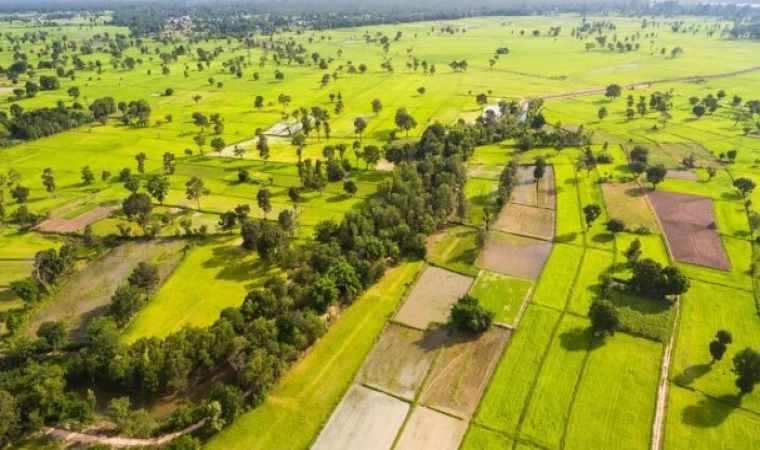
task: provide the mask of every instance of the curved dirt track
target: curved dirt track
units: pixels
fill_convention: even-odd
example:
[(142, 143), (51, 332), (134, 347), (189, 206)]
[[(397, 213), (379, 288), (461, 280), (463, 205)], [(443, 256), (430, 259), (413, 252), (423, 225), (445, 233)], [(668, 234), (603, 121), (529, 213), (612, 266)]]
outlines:
[[(760, 65), (735, 71), (710, 75), (699, 75), (658, 80), (649, 81), (636, 83), (623, 86), (626, 89), (636, 89), (649, 86), (655, 84), (678, 82), (691, 82), (729, 77), (755, 72), (760, 70)], [(607, 88), (593, 88), (591, 89), (579, 90), (556, 94), (551, 94), (534, 97), (545, 100), (554, 100), (579, 97), (604, 93)]]

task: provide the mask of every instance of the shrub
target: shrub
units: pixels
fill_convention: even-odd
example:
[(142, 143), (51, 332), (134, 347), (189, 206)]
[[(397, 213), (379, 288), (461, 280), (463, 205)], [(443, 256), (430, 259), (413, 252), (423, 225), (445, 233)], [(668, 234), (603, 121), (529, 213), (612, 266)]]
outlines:
[(486, 310), (479, 304), (479, 300), (469, 295), (465, 295), (458, 300), (453, 306), (451, 310), (450, 320), (453, 325), (461, 330), (469, 332), (480, 333), (488, 330), (492, 324), (494, 316), (492, 312)]

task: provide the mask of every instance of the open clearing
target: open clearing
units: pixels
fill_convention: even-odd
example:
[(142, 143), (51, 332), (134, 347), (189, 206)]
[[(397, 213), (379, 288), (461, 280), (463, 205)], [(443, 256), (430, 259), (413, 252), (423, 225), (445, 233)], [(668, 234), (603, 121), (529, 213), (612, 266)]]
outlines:
[(524, 301), (526, 301), (528, 295), (533, 285), (530, 281), (517, 278), (509, 277), (482, 269), (470, 291), (470, 295), (478, 299), (483, 307), (494, 313), (495, 321), (501, 323), (510, 324), (514, 322)]
[(609, 218), (615, 218), (623, 221), (629, 229), (633, 230), (641, 227), (645, 227), (653, 233), (659, 233), (659, 226), (642, 188), (634, 183), (619, 183), (610, 182), (601, 184), (604, 200), (604, 204)]
[(468, 420), (474, 412), (497, 364), (510, 335), (510, 331), (502, 328), (495, 327), (479, 336), (466, 336), (456, 332), (449, 340), (420, 397), (420, 404)]
[(711, 199), (676, 193), (660, 191), (653, 191), (648, 194), (662, 225), (674, 258), (679, 261), (725, 270), (730, 270), (731, 266), (717, 230), (717, 226)]
[(61, 233), (69, 233), (83, 230), (88, 225), (108, 217), (114, 210), (113, 208), (100, 206), (77, 217), (72, 219), (62, 218), (54, 218), (41, 223), (38, 227), (41, 231)]
[(513, 192), (512, 198), (512, 202), (525, 205), (553, 209), (555, 208), (556, 200), (556, 196), (554, 176), (554, 171), (552, 166), (547, 166), (542, 179), (537, 182), (534, 176), (535, 166), (520, 166), (518, 170), (518, 183)]
[(551, 241), (554, 235), (555, 219), (555, 212), (550, 209), (541, 208), (514, 203), (510, 203), (504, 208), (495, 224), (493, 225), (494, 229), (504, 232)]
[(533, 280), (537, 279), (551, 251), (552, 243), (540, 240), (498, 232), (490, 232), (488, 242), (477, 262), (479, 267), (506, 275)]
[(411, 293), (395, 317), (395, 321), (423, 330), (427, 329), (431, 323), (445, 324), (448, 320), (451, 306), (461, 297), (468, 292), (473, 282), (472, 278), (432, 266), (428, 266), (413, 288)]
[(446, 338), (446, 330), (442, 328), (434, 331), (421, 331), (394, 324), (389, 324), (365, 362), (357, 379), (360, 383), (388, 393), (412, 401), (419, 390), (438, 349), (442, 347)]
[(348, 391), (328, 422), (317, 440), (311, 448), (317, 450), (349, 449), (360, 448), (368, 450), (390, 450), (395, 438), (403, 423), (409, 408), (408, 404), (390, 396), (359, 385), (354, 385)]
[(457, 450), (467, 429), (466, 422), (419, 405), (412, 413), (395, 447), (396, 450)]
[(168, 240), (158, 239), (149, 241), (128, 243), (120, 246), (94, 261), (72, 276), (36, 315), (27, 330), (27, 335), (32, 338), (43, 321), (63, 321), (75, 338), (80, 338), (87, 323), (92, 318), (106, 313), (111, 303), (111, 297), (118, 287), (129, 275), (139, 262), (152, 262), (158, 266), (160, 279), (165, 281), (182, 259), (185, 242), (178, 240)]

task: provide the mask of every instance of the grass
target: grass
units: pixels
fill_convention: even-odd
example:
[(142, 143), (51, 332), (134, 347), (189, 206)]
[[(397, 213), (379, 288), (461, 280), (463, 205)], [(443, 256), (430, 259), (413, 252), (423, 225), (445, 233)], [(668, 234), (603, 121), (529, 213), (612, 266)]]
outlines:
[(522, 279), (509, 277), (496, 273), (485, 270), (482, 270), (478, 276), (470, 291), (470, 295), (479, 299), (482, 306), (488, 310), (494, 313), (496, 322), (498, 322), (510, 324), (514, 322), (522, 304), (534, 283)]
[[(731, 360), (736, 353), (747, 347), (760, 348), (760, 329), (753, 294), (749, 292), (692, 280), (692, 288), (683, 296), (681, 319), (671, 371), (671, 380), (680, 385), (703, 392), (714, 397), (732, 398), (738, 391), (734, 385), (735, 375), (732, 371)], [(730, 345), (722, 360), (712, 365), (708, 345), (719, 329), (726, 329), (732, 333), (734, 342)], [(740, 403), (744, 407), (760, 413), (760, 392), (756, 391), (744, 397)], [(732, 404), (738, 404), (739, 400), (733, 400)]]
[(483, 428), (477, 425), (472, 425), (468, 431), (462, 445), (462, 450), (512, 450), (515, 444), (513, 440), (499, 433)]
[(472, 423), (515, 437), (521, 415), (531, 391), (533, 380), (537, 377), (544, 350), (549, 344), (553, 330), (559, 320), (559, 313), (550, 309), (529, 305), (518, 328), (514, 333), (503, 357), (498, 365)]
[(467, 215), (468, 222), (475, 224), (480, 224), (484, 222), (484, 210), (488, 207), (492, 207), (495, 203), (495, 192), (498, 188), (498, 181), (480, 178), (468, 178), (465, 188), (465, 193), (469, 202), (469, 209)]
[(206, 446), (207, 450), (264, 449), (300, 449), (307, 448), (344, 394), (389, 318), (399, 303), (408, 285), (412, 282), (423, 265), (419, 262), (404, 264), (388, 272), (380, 282), (374, 286), (342, 314), (340, 318), (315, 345), (304, 358), (293, 366), (261, 405), (240, 417), (234, 424), (212, 438)]
[(228, 307), (237, 307), (241, 305), (247, 293), (254, 288), (262, 286), (268, 277), (276, 275), (279, 271), (259, 259), (254, 253), (243, 250), (237, 238), (219, 238), (206, 241), (191, 250), (169, 279), (138, 314), (134, 320), (123, 332), (121, 341), (129, 343), (143, 337), (164, 337), (188, 325), (201, 327), (210, 325), (218, 318), (221, 311)]
[(584, 251), (582, 247), (572, 245), (554, 244), (546, 265), (538, 282), (532, 298), (533, 303), (549, 306), (559, 310), (564, 309), (581, 262)]
[(428, 245), (428, 260), (433, 264), (465, 275), (476, 276), (480, 271), (474, 265), (478, 252), (476, 241), (477, 230), (466, 227), (454, 227), (448, 229), (444, 232), (429, 238), (433, 245)]
[(661, 342), (667, 342), (672, 330), (672, 305), (667, 301), (644, 298), (633, 293), (614, 290), (610, 294), (610, 301), (617, 307), (620, 320), (620, 330), (635, 335)]
[(666, 430), (664, 444), (664, 450), (710, 450), (718, 448), (723, 448), (735, 450), (751, 450), (755, 448), (760, 440), (760, 415), (740, 409), (731, 406), (693, 391), (671, 384), (667, 413)]
[(572, 407), (564, 449), (599, 449), (632, 450), (648, 448), (654, 411), (662, 350), (662, 345), (622, 334), (616, 334), (590, 353), (576, 397)]
[(623, 232), (616, 234), (616, 246), (615, 265), (614, 272), (615, 276), (625, 279), (629, 278), (632, 274), (630, 270), (627, 266), (627, 261), (624, 253), (637, 238), (641, 244), (641, 258), (650, 258), (663, 265), (669, 265), (670, 261), (664, 237), (658, 234), (640, 235)]
[(569, 165), (553, 165), (554, 170), (557, 208), (557, 221), (555, 242), (583, 244), (583, 229), (580, 208), (578, 201), (578, 195), (574, 168)]
[(601, 292), (599, 277), (605, 273), (609, 273), (613, 265), (614, 255), (610, 252), (591, 248), (587, 248), (584, 256), (583, 263), (580, 268), (569, 304), (571, 311), (581, 315), (586, 315), (592, 302), (600, 296)]
[(753, 290), (751, 274), (751, 262), (752, 246), (751, 242), (746, 240), (727, 236), (721, 236), (722, 242), (732, 266), (730, 271), (726, 271), (688, 264), (682, 263), (677, 264), (689, 278), (693, 279), (726, 286), (748, 290)]
[(584, 361), (592, 339), (591, 329), (587, 320), (569, 315), (563, 318), (553, 342), (551, 343), (526, 411), (519, 438), (551, 448), (558, 448), (562, 440), (574, 394), (575, 386), (580, 376)]

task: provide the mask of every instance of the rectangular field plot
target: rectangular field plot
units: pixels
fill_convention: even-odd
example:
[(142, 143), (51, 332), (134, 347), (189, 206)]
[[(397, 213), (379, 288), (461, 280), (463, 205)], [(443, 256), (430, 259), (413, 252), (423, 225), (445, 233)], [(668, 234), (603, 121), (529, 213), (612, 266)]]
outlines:
[(496, 327), (476, 337), (466, 335), (456, 334), (450, 338), (420, 398), (420, 404), (462, 418), (469, 419), (475, 410), (506, 344), (510, 335), (509, 330)]
[(662, 349), (662, 345), (643, 339), (636, 338), (620, 333), (606, 340), (604, 345), (591, 351), (572, 409), (565, 444), (566, 449), (584, 450), (589, 449), (635, 450), (648, 448), (653, 420)]
[(575, 245), (555, 244), (552, 250), (544, 271), (538, 282), (532, 298), (532, 302), (562, 310), (566, 304), (583, 256), (584, 248)]
[(607, 273), (611, 270), (614, 260), (614, 256), (612, 252), (597, 249), (587, 248), (575, 283), (570, 304), (570, 309), (574, 312), (581, 315), (586, 315), (592, 302), (600, 296), (601, 292), (601, 286), (599, 278), (602, 274)]
[(478, 270), (474, 265), (478, 255), (478, 248), (476, 244), (477, 230), (467, 227), (454, 227), (428, 237), (427, 244), (427, 250), (428, 260), (435, 265), (446, 268), (453, 271), (473, 276), (477, 275)]
[(633, 230), (639, 227), (645, 227), (654, 233), (659, 233), (659, 226), (653, 212), (648, 203), (645, 194), (641, 188), (634, 183), (619, 183), (610, 182), (601, 184), (606, 209), (609, 218), (615, 218), (624, 221), (628, 228)]
[(394, 448), (398, 450), (457, 450), (467, 429), (467, 422), (455, 418), (427, 408), (419, 406), (412, 413), (410, 418), (406, 424), (398, 442)]
[(755, 450), (760, 440), (760, 415), (736, 408), (698, 393), (671, 384), (669, 393), (663, 450), (712, 450), (719, 449), (742, 450)]
[(556, 202), (556, 196), (554, 176), (552, 166), (547, 166), (542, 179), (537, 182), (534, 177), (534, 172), (535, 166), (521, 166), (518, 170), (518, 183), (513, 192), (512, 198), (512, 202), (525, 205), (554, 209)]
[(477, 262), (478, 267), (507, 275), (534, 280), (538, 278), (553, 246), (550, 242), (498, 232), (492, 232), (489, 236), (488, 242)]
[[(738, 404), (739, 400), (734, 396), (739, 392), (734, 383), (736, 378), (731, 361), (736, 353), (747, 347), (755, 349), (760, 348), (760, 325), (752, 292), (692, 280), (690, 290), (683, 296), (681, 315), (677, 343), (673, 353), (673, 361), (670, 373), (670, 379), (678, 384), (701, 391), (715, 398), (721, 398)], [(717, 331), (722, 329), (729, 330), (733, 336), (733, 343), (729, 345), (722, 361), (712, 364), (707, 346), (714, 337)], [(744, 396), (740, 402), (742, 407), (760, 413), (760, 391), (756, 390), (752, 393)]]
[(669, 265), (670, 262), (668, 253), (663, 236), (658, 234), (640, 235), (624, 232), (615, 234), (616, 244), (615, 266), (614, 270), (616, 275), (626, 279), (630, 277), (631, 271), (627, 265), (627, 261), (624, 253), (631, 245), (634, 241), (638, 239), (641, 245), (642, 258), (650, 258), (663, 265)]
[(577, 187), (577, 182), (574, 169), (572, 165), (555, 165), (553, 168), (556, 176), (555, 187), (557, 198), (557, 221), (555, 242), (574, 243), (583, 244), (583, 233), (582, 220)]
[(504, 276), (493, 272), (482, 270), (478, 276), (470, 292), (473, 297), (478, 298), (482, 306), (488, 310), (494, 313), (496, 322), (510, 324), (514, 322), (520, 309), (528, 294), (533, 284), (529, 281), (521, 279)]
[(431, 322), (442, 324), (447, 323), (451, 307), (458, 299), (468, 292), (473, 282), (472, 278), (432, 266), (428, 266), (413, 288), (408, 298), (396, 315), (395, 321), (423, 330), (427, 329)]
[(495, 230), (551, 241), (554, 236), (555, 220), (555, 213), (553, 210), (524, 205), (516, 203), (510, 203), (504, 209), (499, 216), (494, 226)]
[(582, 368), (584, 359), (591, 343), (592, 335), (588, 320), (569, 315), (564, 317), (554, 340), (551, 344), (527, 409), (520, 436), (528, 440), (550, 448), (558, 448), (561, 442), (573, 398), (575, 387)]
[(375, 347), (363, 365), (358, 380), (361, 383), (408, 400), (413, 400), (433, 360), (437, 350), (442, 346), (446, 338), (445, 330), (439, 330), (428, 332), (417, 330), (394, 324), (390, 324), (383, 333)]
[[(539, 367), (545, 350), (549, 344), (554, 329), (560, 317), (560, 313), (551, 309), (529, 305), (503, 357), (500, 361), (473, 422), (509, 435), (514, 435), (534, 381), (538, 374)], [(469, 435), (466, 441), (470, 441)]]
[(662, 225), (674, 258), (679, 261), (725, 270), (730, 270), (731, 266), (717, 231), (717, 226), (711, 199), (683, 194), (659, 191), (651, 191), (648, 195)]
[(359, 385), (353, 385), (340, 403), (327, 423), (313, 446), (311, 450), (326, 450), (360, 448), (368, 450), (386, 450), (390, 449), (404, 421), (409, 408), (407, 403), (390, 396)]

